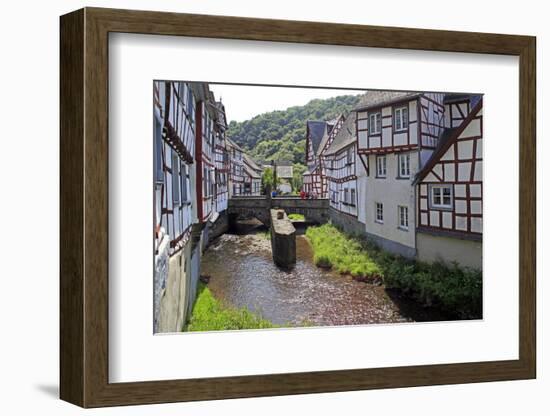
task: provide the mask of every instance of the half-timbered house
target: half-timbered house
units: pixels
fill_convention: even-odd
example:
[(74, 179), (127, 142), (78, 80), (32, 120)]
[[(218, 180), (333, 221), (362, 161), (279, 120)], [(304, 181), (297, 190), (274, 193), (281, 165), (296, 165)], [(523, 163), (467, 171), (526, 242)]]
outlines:
[(244, 172), (243, 195), (256, 196), (261, 195), (261, 188), (262, 168), (247, 154), (243, 152), (243, 168)]
[(446, 112), (446, 128), (440, 139), (439, 146), (415, 179), (417, 199), (417, 251), (419, 259), (427, 261), (442, 260), (448, 262), (455, 261), (463, 265), (480, 269), (482, 264), (482, 203), (483, 185), (482, 181), (483, 159), (482, 151), (483, 135), (482, 101), (480, 96), (454, 97), (450, 96), (445, 98)]
[(331, 144), (335, 136), (343, 124), (344, 119), (343, 114), (332, 120), (326, 121), (307, 121), (306, 126), (306, 164), (308, 169), (303, 175), (303, 190), (307, 193), (317, 198), (328, 198), (328, 187), (323, 157), (324, 153)]
[(198, 264), (189, 261), (199, 250), (192, 238), (193, 225), (198, 222), (195, 204), (196, 197), (194, 184), (195, 180), (194, 160), (197, 129), (196, 124), (197, 88), (193, 85), (181, 82), (157, 82), (153, 84), (154, 106), (153, 120), (154, 148), (154, 203), (153, 207), (154, 219), (154, 331), (175, 331), (183, 324), (193, 299), (193, 293), (185, 288), (181, 294), (182, 298), (175, 313), (168, 313), (170, 299), (176, 287), (189, 288), (193, 279), (198, 277)]
[(332, 143), (325, 152), (324, 157), (328, 187), (329, 204), (330, 208), (329, 212), (332, 222), (338, 224), (348, 232), (355, 233), (364, 226), (357, 221), (358, 203), (363, 200), (358, 193), (357, 178), (364, 175), (365, 171), (357, 155), (357, 139), (355, 126), (356, 120), (356, 112), (351, 112), (336, 135)]
[(230, 197), (243, 195), (244, 191), (244, 184), (245, 178), (243, 157), (244, 153), (244, 150), (232, 140), (228, 136), (226, 139), (226, 143), (230, 165), (229, 166), (230, 171), (229, 178), (229, 189)]
[(195, 167), (197, 180), (196, 182), (197, 208), (199, 221), (204, 222), (209, 220), (214, 211), (215, 205), (215, 155), (216, 119), (218, 116), (218, 110), (214, 100), (212, 92), (208, 88), (208, 84), (200, 83), (196, 83), (199, 94), (196, 107), (196, 115), (197, 137), (195, 149)]
[(214, 191), (215, 197), (215, 211), (219, 213), (225, 211), (228, 205), (229, 191), (229, 172), (230, 166), (226, 141), (226, 136), (227, 124), (224, 105), (220, 102), (216, 102), (215, 105), (217, 112), (217, 116), (215, 120), (214, 156), (214, 166), (215, 172), (214, 179), (215, 187)]
[(444, 128), (444, 94), (377, 91), (368, 91), (361, 100), (356, 110), (357, 116), (356, 125), (358, 154), (367, 174), (358, 179), (358, 185), (365, 200), (359, 205), (358, 218), (365, 226), (365, 233), (384, 249), (412, 258), (416, 254), (415, 233), (415, 197), (412, 182), (414, 176), (422, 167), (430, 157), (438, 144), (439, 137)]

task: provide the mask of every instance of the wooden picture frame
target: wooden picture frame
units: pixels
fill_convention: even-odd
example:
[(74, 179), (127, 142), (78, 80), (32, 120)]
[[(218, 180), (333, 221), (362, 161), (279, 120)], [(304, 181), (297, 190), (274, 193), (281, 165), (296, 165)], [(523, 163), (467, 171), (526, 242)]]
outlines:
[[(60, 17), (60, 63), (61, 159), (60, 172), (60, 395), (62, 399), (83, 407), (90, 407), (345, 391), (369, 389), (526, 379), (536, 377), (535, 272), (536, 234), (536, 162), (535, 137), (536, 117), (535, 64), (536, 42), (534, 37), (524, 36), (275, 20), (92, 8), (85, 8)], [(520, 69), (519, 113), (520, 127), (519, 157), (520, 165), (519, 196), (519, 360), (514, 360), (297, 373), (126, 383), (109, 383), (108, 374), (108, 53), (108, 36), (110, 32), (305, 43), (509, 55), (518, 56)]]

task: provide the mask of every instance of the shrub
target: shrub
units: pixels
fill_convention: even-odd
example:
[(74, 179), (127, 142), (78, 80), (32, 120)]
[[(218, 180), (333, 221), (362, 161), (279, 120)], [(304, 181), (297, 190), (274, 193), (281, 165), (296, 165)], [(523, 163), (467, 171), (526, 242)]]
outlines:
[(455, 263), (449, 265), (439, 262), (429, 264), (408, 259), (388, 253), (369, 241), (349, 237), (332, 225), (326, 224), (321, 226), (308, 228), (306, 234), (313, 247), (315, 265), (322, 267), (331, 267), (340, 273), (349, 274), (354, 277), (371, 279), (381, 277), (388, 289), (395, 289), (425, 306), (433, 306), (450, 315), (462, 318), (480, 318), (482, 311), (482, 271), (465, 268), (461, 268)]

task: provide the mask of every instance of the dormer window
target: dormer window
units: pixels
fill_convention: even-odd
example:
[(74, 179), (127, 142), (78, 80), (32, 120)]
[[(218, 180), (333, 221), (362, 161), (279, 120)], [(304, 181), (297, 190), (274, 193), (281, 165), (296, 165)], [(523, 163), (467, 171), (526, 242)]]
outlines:
[(399, 107), (394, 109), (394, 129), (395, 131), (406, 130), (408, 127), (408, 107), (406, 106), (402, 106), (404, 107)]
[(369, 135), (374, 135), (379, 134), (381, 133), (382, 121), (382, 117), (381, 112), (376, 112), (378, 113), (373, 113), (369, 115)]

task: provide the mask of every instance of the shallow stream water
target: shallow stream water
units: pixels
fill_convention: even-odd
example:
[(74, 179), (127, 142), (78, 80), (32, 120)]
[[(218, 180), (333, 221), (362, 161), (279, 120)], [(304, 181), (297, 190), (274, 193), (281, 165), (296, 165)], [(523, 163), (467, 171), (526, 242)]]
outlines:
[(318, 268), (314, 265), (312, 249), (305, 235), (297, 235), (297, 265), (292, 271), (284, 271), (274, 265), (272, 259), (270, 241), (264, 233), (252, 233), (243, 235), (231, 234), (224, 234), (210, 246), (203, 257), (201, 265), (201, 274), (211, 277), (208, 285), (215, 297), (234, 307), (245, 307), (278, 325), (297, 326), (301, 325), (314, 326), (406, 322), (418, 320), (438, 320), (442, 317), (432, 316), (411, 302), (392, 296), (381, 286), (355, 281), (349, 276)]

